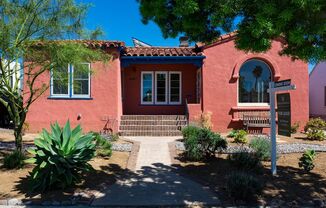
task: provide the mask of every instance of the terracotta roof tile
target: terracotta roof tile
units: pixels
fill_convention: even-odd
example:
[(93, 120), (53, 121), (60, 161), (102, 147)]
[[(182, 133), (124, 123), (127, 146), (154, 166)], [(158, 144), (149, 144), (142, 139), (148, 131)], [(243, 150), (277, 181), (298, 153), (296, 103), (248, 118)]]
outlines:
[(50, 43), (55, 42), (59, 42), (57, 43), (64, 42), (69, 42), (82, 43), (86, 45), (86, 46), (90, 46), (96, 48), (115, 48), (123, 46), (125, 46), (124, 42), (120, 41), (116, 41), (98, 40), (52, 40), (48, 41), (35, 41), (35, 46), (42, 46), (46, 44), (48, 42)]
[(124, 56), (201, 56), (203, 55), (202, 51), (195, 47), (126, 47), (122, 50), (121, 55)]
[(197, 46), (201, 48), (205, 48), (217, 45), (218, 44), (223, 43), (223, 42), (235, 39), (237, 34), (237, 31), (233, 31), (235, 32), (228, 33), (220, 36), (211, 42), (209, 43), (204, 43), (200, 42), (196, 43)]

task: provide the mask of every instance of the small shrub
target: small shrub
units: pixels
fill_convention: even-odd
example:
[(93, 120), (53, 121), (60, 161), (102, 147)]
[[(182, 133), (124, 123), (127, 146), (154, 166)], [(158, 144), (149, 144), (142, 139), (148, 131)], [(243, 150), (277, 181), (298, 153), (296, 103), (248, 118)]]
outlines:
[(32, 163), (36, 165), (30, 174), (31, 185), (31, 190), (35, 191), (36, 190), (44, 191), (50, 188), (65, 188), (73, 185), (81, 181), (82, 174), (91, 170), (92, 170), (92, 166), (88, 162), (95, 156), (95, 149), (94, 134), (90, 133), (82, 136), (82, 128), (78, 125), (75, 129), (71, 130), (69, 120), (62, 129), (57, 123), (51, 126), (51, 133), (43, 129), (42, 133), (33, 141), (37, 149), (29, 149), (28, 151), (35, 156), (25, 161), (28, 163)]
[(326, 128), (326, 121), (320, 118), (312, 118), (314, 119), (310, 119), (305, 126), (304, 129), (305, 132), (308, 132), (309, 129), (316, 130), (325, 130)]
[(324, 132), (324, 130), (316, 129), (309, 128), (306, 133), (307, 134), (307, 138), (311, 140), (317, 140), (321, 141), (325, 140), (326, 136)]
[(255, 152), (258, 158), (263, 161), (267, 161), (271, 160), (271, 141), (265, 138), (261, 137), (256, 137), (250, 141), (249, 147), (253, 149)]
[(257, 197), (257, 195), (261, 194), (262, 192), (263, 187), (260, 181), (254, 176), (250, 174), (243, 172), (232, 172), (227, 179), (227, 190), (230, 196), (237, 200), (249, 201)]
[(239, 131), (234, 129), (232, 130), (228, 133), (227, 137), (232, 138), (234, 138), (238, 132)]
[(195, 137), (197, 137), (199, 132), (201, 128), (196, 126), (187, 126), (182, 129), (182, 134), (184, 139), (187, 139), (194, 136)]
[(24, 166), (24, 161), (26, 158), (24, 154), (22, 152), (18, 151), (15, 151), (9, 154), (4, 157), (4, 162), (3, 167), (7, 169), (11, 169), (20, 168)]
[(234, 138), (234, 142), (237, 143), (246, 144), (248, 142), (247, 137), (247, 132), (244, 130), (240, 130), (235, 134)]
[(299, 164), (299, 167), (302, 167), (306, 172), (310, 172), (315, 166), (314, 164), (314, 160), (317, 154), (316, 153), (314, 150), (306, 150), (305, 152), (299, 160), (300, 160), (298, 164)]
[(96, 149), (96, 155), (102, 157), (110, 157), (112, 154), (112, 144), (105, 138), (98, 133), (93, 133), (94, 137), (95, 137)]
[(227, 147), (227, 143), (225, 139), (224, 139), (218, 134), (213, 132), (209, 129), (205, 128), (202, 128), (191, 126), (184, 128), (182, 132), (183, 132), (185, 147), (186, 151), (185, 152), (187, 157), (192, 160), (200, 160), (204, 158), (208, 158), (214, 156), (215, 156), (215, 152), (219, 150), (224, 149)]
[(292, 126), (291, 124), (291, 134), (293, 134), (297, 133), (298, 129), (300, 125), (300, 123), (299, 122), (295, 122)]
[(233, 165), (239, 169), (249, 171), (260, 172), (262, 169), (262, 164), (258, 156), (254, 153), (249, 152), (245, 151), (240, 151), (242, 152), (239, 152), (231, 154), (228, 155), (228, 159), (230, 160)]
[(205, 112), (201, 114), (200, 119), (200, 123), (201, 127), (205, 128), (210, 129), (214, 126), (213, 125), (211, 121), (211, 119), (212, 113), (210, 112)]
[(115, 141), (119, 140), (119, 135), (117, 134), (113, 134), (111, 135), (110, 136), (110, 141)]

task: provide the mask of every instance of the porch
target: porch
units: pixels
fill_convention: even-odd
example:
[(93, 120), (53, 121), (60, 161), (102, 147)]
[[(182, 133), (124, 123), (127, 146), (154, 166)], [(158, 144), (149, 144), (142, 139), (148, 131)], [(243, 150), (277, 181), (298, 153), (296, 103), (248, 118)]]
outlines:
[(186, 112), (186, 103), (195, 103), (199, 104), (201, 102), (202, 78), (201, 73), (203, 60), (205, 56), (195, 48), (190, 47), (170, 48), (142, 47), (130, 48), (126, 47), (122, 53), (121, 62), (122, 91), (123, 115), (184, 115)]
[(180, 129), (187, 124), (188, 120), (190, 105), (194, 105), (199, 106), (199, 111), (201, 111), (202, 80), (202, 61), (205, 57), (200, 53), (195, 52), (195, 48), (165, 48), (140, 47), (136, 48), (126, 48), (121, 59), (122, 107), (123, 116), (121, 117), (120, 130), (123, 135), (134, 136), (172, 136), (181, 135)]

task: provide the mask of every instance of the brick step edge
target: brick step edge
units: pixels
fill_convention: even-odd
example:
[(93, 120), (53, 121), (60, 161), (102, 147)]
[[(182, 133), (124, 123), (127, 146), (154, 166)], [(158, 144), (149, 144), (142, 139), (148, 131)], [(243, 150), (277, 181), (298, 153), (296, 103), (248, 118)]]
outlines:
[(182, 136), (182, 135), (181, 131), (121, 131), (120, 134), (122, 136)]

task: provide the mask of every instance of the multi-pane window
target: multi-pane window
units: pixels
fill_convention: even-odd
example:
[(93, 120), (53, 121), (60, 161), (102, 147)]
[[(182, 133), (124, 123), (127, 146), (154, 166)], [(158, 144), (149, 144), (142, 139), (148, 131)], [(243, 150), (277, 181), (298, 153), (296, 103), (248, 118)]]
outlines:
[(167, 73), (165, 72), (156, 72), (156, 103), (159, 104), (166, 104), (167, 102)]
[(83, 96), (88, 95), (89, 95), (89, 86), (90, 88), (89, 81), (90, 73), (89, 68), (89, 64), (79, 64), (81, 65), (74, 66), (73, 69), (73, 95)]
[(58, 97), (77, 98), (81, 97), (82, 98), (86, 98), (90, 97), (90, 64), (81, 64), (76, 66), (70, 65), (64, 67), (56, 68), (51, 71), (51, 97)]
[(69, 67), (61, 67), (59, 68), (54, 69), (56, 70), (52, 70), (52, 95), (59, 96), (68, 96), (69, 94)]
[(268, 65), (264, 61), (253, 59), (246, 62), (241, 66), (239, 74), (240, 74), (239, 81), (239, 103), (269, 103), (269, 95), (267, 91), (269, 84), (271, 80), (271, 71)]
[(179, 72), (170, 72), (170, 92), (169, 90), (170, 103), (179, 104), (181, 103), (181, 73)]
[[(160, 72), (147, 72), (143, 71), (141, 74), (141, 104), (181, 104), (181, 72), (166, 72), (168, 71)], [(152, 100), (154, 96), (155, 100)]]
[(142, 96), (142, 103), (147, 104), (152, 104), (153, 102), (153, 73), (151, 72), (142, 72)]

